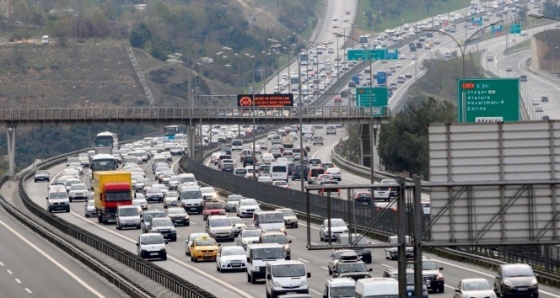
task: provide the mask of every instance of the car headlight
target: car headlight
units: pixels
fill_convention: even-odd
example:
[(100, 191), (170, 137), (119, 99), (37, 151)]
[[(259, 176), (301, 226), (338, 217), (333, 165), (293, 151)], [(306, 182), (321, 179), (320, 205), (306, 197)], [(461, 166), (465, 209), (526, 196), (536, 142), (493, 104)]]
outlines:
[(253, 270), (255, 271), (259, 271), (260, 270), (259, 266), (254, 266)]
[(282, 287), (281, 283), (278, 282), (274, 282), (274, 286), (277, 287)]
[(188, 215), (183, 218), (188, 220), (189, 218), (189, 216)]
[(300, 287), (304, 287), (308, 285), (307, 281), (302, 281), (300, 285)]
[(443, 280), (444, 278), (444, 276), (440, 273), (437, 274), (435, 279), (438, 280)]
[(173, 226), (170, 230), (172, 232), (176, 232), (176, 230)]
[(505, 281), (504, 279), (504, 285), (506, 285), (508, 287), (512, 287), (512, 282), (511, 281), (506, 279)]
[(538, 280), (535, 278), (534, 277), (531, 281), (531, 286), (533, 287), (538, 286)]

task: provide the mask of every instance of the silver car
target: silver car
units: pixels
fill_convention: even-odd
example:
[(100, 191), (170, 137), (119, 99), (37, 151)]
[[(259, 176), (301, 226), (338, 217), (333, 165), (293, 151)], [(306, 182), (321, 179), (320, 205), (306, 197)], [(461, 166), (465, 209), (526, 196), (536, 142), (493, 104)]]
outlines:
[(85, 206), (85, 217), (95, 216), (96, 215), (96, 211), (94, 203), (94, 202), (95, 201), (90, 199), (86, 201)]

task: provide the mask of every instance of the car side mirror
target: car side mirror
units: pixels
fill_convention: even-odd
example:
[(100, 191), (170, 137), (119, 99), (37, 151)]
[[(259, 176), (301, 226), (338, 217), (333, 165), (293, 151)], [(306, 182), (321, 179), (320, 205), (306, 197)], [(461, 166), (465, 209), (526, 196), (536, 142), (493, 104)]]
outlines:
[(267, 274), (266, 276), (267, 280), (271, 280), (271, 274)]
[(289, 240), (288, 243), (292, 243), (292, 240)]
[(461, 293), (461, 290), (457, 288), (455, 290), (456, 293)]
[(167, 239), (164, 240), (166, 245), (167, 244), (169, 243), (169, 240)]
[(138, 243), (136, 243), (136, 246), (140, 246), (140, 244)]
[(307, 278), (311, 278), (311, 273), (309, 272), (307, 272)]
[(440, 271), (445, 269), (442, 267), (439, 268)]
[(46, 200), (48, 200), (48, 196), (47, 195)]

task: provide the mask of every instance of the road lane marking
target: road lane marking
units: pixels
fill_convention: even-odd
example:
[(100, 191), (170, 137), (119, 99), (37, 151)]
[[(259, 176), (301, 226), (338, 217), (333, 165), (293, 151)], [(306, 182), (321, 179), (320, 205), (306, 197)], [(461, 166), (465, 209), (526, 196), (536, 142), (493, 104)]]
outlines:
[[(168, 259), (173, 261), (181, 265), (186, 268), (196, 272), (196, 273), (224, 286), (243, 297), (252, 298), (253, 296), (235, 287), (228, 284), (228, 283), (224, 282), (217, 277), (215, 277), (205, 272), (198, 268), (188, 264), (177, 258), (172, 256), (168, 255)], [(136, 243), (135, 240), (120, 234), (103, 226), (102, 226), (84, 218), (77, 213), (71, 211), (71, 214), (77, 218), (90, 224), (98, 228), (114, 235), (130, 243)], [(191, 224), (195, 224), (192, 221)]]
[(5, 270), (11, 275), (14, 273), (12, 271), (8, 269), (9, 270)]
[[(6, 228), (7, 230), (11, 232), (32, 248), (38, 252), (45, 258), (50, 261), (62, 270), (67, 273), (67, 274), (97, 297), (105, 297), (100, 293), (95, 290), (95, 289), (80, 278), (71, 271), (45, 252), (38, 247), (22, 235), (17, 232), (4, 222), (0, 220), (0, 224)], [(32, 291), (27, 291), (30, 293)]]
[(301, 258), (299, 258), (297, 259), (305, 263), (309, 263), (310, 262), (306, 260)]
[(322, 266), (319, 267), (321, 268), (328, 271), (328, 267)]
[(15, 281), (19, 284), (21, 284), (21, 280), (17, 278), (15, 278)]
[(31, 289), (26, 288), (24, 290), (30, 294), (34, 293), (30, 290)]
[(4, 263), (2, 262), (0, 262), (0, 266), (4, 266)]
[(316, 294), (321, 295), (322, 295), (322, 293), (317, 291), (313, 289), (309, 289), (310, 291)]
[(287, 238), (293, 239), (297, 239), (297, 238), (293, 236), (289, 236), (288, 234)]
[(381, 265), (388, 268), (394, 268), (392, 266), (385, 264), (382, 263)]

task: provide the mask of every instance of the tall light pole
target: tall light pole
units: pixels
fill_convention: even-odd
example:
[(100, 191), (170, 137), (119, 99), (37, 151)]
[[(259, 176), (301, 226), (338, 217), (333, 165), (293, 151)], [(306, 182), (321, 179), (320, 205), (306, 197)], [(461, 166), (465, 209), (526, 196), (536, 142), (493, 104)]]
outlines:
[[(463, 82), (466, 78), (465, 71), (465, 58), (466, 48), (470, 40), (480, 32), (486, 29), (499, 23), (503, 22), (503, 20), (499, 20), (499, 21), (491, 23), (483, 27), (476, 31), (467, 38), (465, 40), (463, 45), (452, 35), (448, 33), (443, 30), (433, 30), (427, 29), (423, 31), (434, 31), (446, 35), (452, 39), (457, 45), (461, 52), (462, 60), (462, 78)], [(466, 124), (466, 93), (463, 89), (461, 96), (461, 122)]]
[[(375, 179), (374, 167), (375, 165), (374, 154), (376, 142), (373, 138), (376, 138), (376, 134), (378, 127), (378, 123), (374, 122), (373, 111), (373, 102), (371, 108), (370, 129), (369, 133), (370, 135), (370, 183), (374, 185)], [(373, 80), (372, 59), (373, 59), (372, 55), (373, 49), (368, 49), (361, 43), (356, 39), (352, 37), (343, 35), (339, 33), (333, 33), (338, 37), (336, 38), (343, 36), (356, 42), (362, 47), (367, 54), (369, 62), (369, 70), (370, 68), (369, 77), (370, 77), (369, 86), (372, 87), (373, 85)]]

